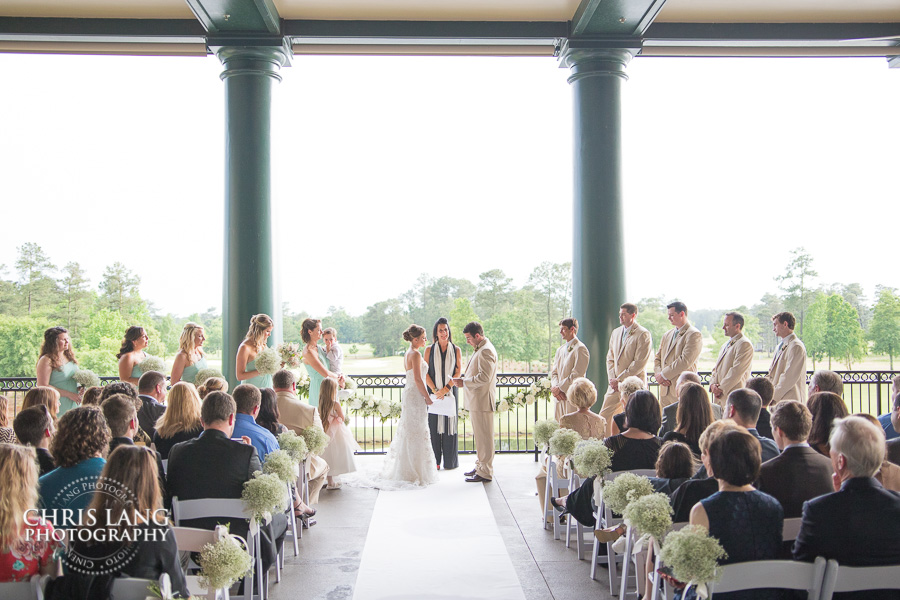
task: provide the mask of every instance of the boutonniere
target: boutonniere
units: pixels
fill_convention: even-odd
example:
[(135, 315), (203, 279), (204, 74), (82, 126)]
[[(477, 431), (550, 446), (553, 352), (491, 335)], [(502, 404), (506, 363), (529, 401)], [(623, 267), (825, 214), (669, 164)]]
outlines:
[(574, 348), (574, 345), (571, 345), (567, 346), (567, 352), (572, 352)]

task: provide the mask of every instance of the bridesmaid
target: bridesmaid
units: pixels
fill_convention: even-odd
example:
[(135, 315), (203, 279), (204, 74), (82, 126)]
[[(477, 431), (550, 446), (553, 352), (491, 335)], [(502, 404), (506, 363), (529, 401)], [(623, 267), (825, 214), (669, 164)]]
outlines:
[(310, 380), (309, 391), (309, 405), (318, 406), (320, 386), (325, 377), (331, 377), (338, 381), (343, 388), (343, 377), (329, 370), (325, 350), (317, 344), (323, 333), (320, 320), (308, 318), (303, 321), (301, 329), (301, 338), (305, 344), (302, 354)]
[(144, 350), (149, 346), (149, 338), (143, 327), (137, 326), (130, 326), (126, 332), (119, 353), (117, 354), (119, 375), (121, 381), (126, 381), (137, 386), (139, 379), (143, 372), (138, 365), (148, 356)]
[(78, 386), (73, 377), (78, 369), (70, 338), (66, 329), (62, 327), (52, 327), (45, 331), (39, 359), (36, 368), (37, 386), (49, 386), (55, 388), (61, 395), (59, 413), (60, 417), (67, 411), (81, 404), (82, 399), (78, 392)]
[(204, 352), (202, 346), (205, 340), (204, 330), (202, 326), (192, 322), (188, 322), (184, 326), (179, 342), (180, 349), (175, 358), (171, 374), (170, 385), (173, 386), (180, 381), (194, 384), (195, 379), (200, 370), (208, 368)]
[(272, 318), (265, 314), (257, 314), (251, 318), (249, 330), (238, 349), (235, 366), (235, 373), (239, 382), (254, 385), (260, 389), (272, 387), (272, 374), (263, 375), (256, 369), (255, 360), (259, 353), (266, 348), (268, 339), (273, 329), (274, 325)]

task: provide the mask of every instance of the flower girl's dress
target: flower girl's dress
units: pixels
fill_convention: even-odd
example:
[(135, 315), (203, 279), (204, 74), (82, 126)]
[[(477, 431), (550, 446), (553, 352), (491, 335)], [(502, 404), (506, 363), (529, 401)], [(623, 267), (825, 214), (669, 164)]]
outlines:
[(327, 431), (330, 441), (320, 456), (329, 466), (328, 476), (334, 477), (357, 470), (354, 458), (354, 451), (359, 450), (359, 446), (355, 440), (350, 428), (346, 425), (337, 410), (333, 409), (329, 417), (329, 427)]

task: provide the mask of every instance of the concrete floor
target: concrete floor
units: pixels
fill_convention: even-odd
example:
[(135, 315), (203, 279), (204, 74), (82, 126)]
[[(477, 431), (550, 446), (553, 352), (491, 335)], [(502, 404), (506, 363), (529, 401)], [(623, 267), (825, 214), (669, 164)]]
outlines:
[[(574, 548), (566, 549), (564, 541), (554, 541), (552, 533), (541, 528), (539, 507), (534, 480), (537, 468), (533, 455), (497, 455), (494, 462), (495, 480), (485, 485), (495, 518), (527, 600), (582, 600), (587, 597), (609, 599), (608, 572), (598, 568), (598, 581), (590, 580), (590, 566), (587, 560), (578, 561)], [(338, 491), (322, 491), (317, 516), (318, 523), (303, 533), (298, 556), (294, 557), (290, 545), (286, 548), (287, 554), (281, 583), (274, 583), (274, 572), (269, 594), (272, 600), (352, 600), (361, 555), (378, 490), (344, 487)], [(358, 465), (362, 471), (377, 470), (382, 460), (380, 456), (357, 456)], [(474, 466), (474, 455), (461, 455), (459, 476)]]

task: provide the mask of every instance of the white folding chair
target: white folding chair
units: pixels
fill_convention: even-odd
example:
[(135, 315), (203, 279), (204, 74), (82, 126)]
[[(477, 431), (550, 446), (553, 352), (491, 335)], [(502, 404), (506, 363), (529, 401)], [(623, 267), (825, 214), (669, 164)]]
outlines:
[[(587, 543), (585, 539), (586, 536), (592, 536), (592, 530), (584, 526), (570, 514), (567, 515), (566, 534), (566, 547), (570, 548), (571, 536), (574, 531), (576, 539), (576, 547), (578, 560), (584, 560), (587, 550)], [(569, 479), (568, 488), (571, 492), (581, 487), (582, 483), (581, 477), (572, 470)]]
[(799, 532), (802, 518), (797, 518), (783, 519), (783, 542), (786, 542), (795, 540)]
[[(834, 593), (859, 591), (880, 590), (900, 590), (900, 565), (860, 567), (841, 566), (833, 559), (827, 561), (821, 596), (821, 600), (831, 600)], [(825, 560), (819, 556), (816, 560)]]
[(0, 583), (0, 597), (4, 600), (43, 600), (43, 589), (40, 575), (33, 575), (29, 581), (19, 582), (8, 582)]
[(815, 563), (810, 563), (786, 560), (776, 560), (754, 561), (729, 564), (722, 567), (720, 582), (709, 583), (710, 600), (718, 593), (769, 588), (806, 591), (808, 600), (820, 600), (823, 583), (825, 578), (826, 562), (823, 557), (817, 557)]
[(149, 586), (158, 582), (162, 600), (172, 600), (171, 582), (168, 573), (162, 573), (158, 581), (149, 579), (135, 578), (118, 578), (114, 580), (110, 593), (110, 600), (144, 600), (150, 595)]
[[(660, 593), (668, 600), (672, 600), (674, 593), (668, 583), (664, 582), (659, 574), (659, 570), (662, 566), (660, 555), (658, 553), (655, 557), (654, 571), (652, 575), (652, 589), (648, 600), (658, 600)], [(678, 531), (690, 524), (687, 522), (674, 523), (670, 531)]]
[[(214, 531), (202, 529), (183, 527), (173, 527), (173, 531), (179, 552), (199, 552), (208, 544), (214, 544), (228, 534), (227, 527), (219, 525)], [(225, 588), (208, 588), (200, 584), (200, 576), (186, 574), (186, 581), (188, 589), (191, 595), (205, 598), (209, 600), (229, 600), (229, 590)]]
[(302, 461), (300, 468), (300, 475), (298, 481), (301, 499), (306, 505), (309, 505), (309, 491), (308, 466), (308, 457)]
[[(202, 518), (214, 518), (243, 519), (249, 522), (252, 517), (244, 510), (243, 502), (239, 499), (210, 498), (179, 501), (175, 496), (172, 501), (172, 514), (176, 526), (181, 526), (181, 521)], [(256, 585), (256, 597), (263, 600), (268, 596), (264, 582), (266, 578), (262, 566), (260, 544), (260, 534), (254, 534), (253, 527), (249, 527), (247, 540), (254, 566), (254, 572), (244, 580), (244, 600), (254, 600), (254, 581)]]
[(561, 535), (559, 519), (550, 502), (551, 497), (555, 498), (565, 494), (568, 490), (568, 479), (559, 475), (557, 471), (557, 457), (551, 455), (548, 456), (547, 471), (547, 481), (545, 489), (545, 518), (544, 529), (548, 528), (547, 518), (549, 517), (552, 521), (553, 526), (554, 540), (561, 540)]
[[(646, 559), (645, 554), (647, 551), (646, 547), (638, 554), (634, 554), (634, 544), (636, 540), (637, 534), (633, 527), (627, 526), (625, 535), (626, 545), (623, 557), (619, 594), (620, 600), (625, 600), (629, 594), (634, 594), (639, 598), (642, 594), (642, 579), (641, 566)], [(633, 577), (629, 578), (629, 572), (633, 566), (634, 572)], [(630, 579), (634, 581), (634, 588), (629, 590), (631, 582)]]

